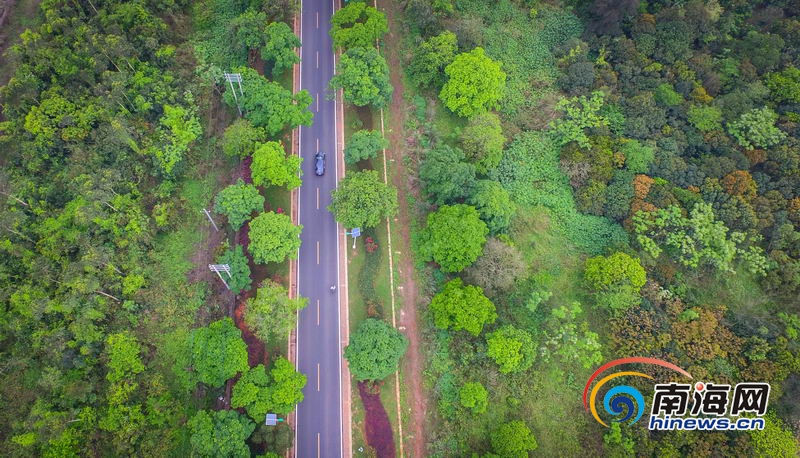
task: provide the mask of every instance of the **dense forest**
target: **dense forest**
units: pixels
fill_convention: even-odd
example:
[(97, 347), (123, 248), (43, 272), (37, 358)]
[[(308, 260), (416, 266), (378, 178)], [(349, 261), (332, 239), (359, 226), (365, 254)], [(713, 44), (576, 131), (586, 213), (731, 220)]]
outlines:
[[(547, 456), (605, 455), (610, 456), (796, 456), (800, 423), (800, 319), (798, 315), (800, 166), (800, 11), (796, 2), (692, 1), (569, 1), (505, 0), (497, 2), (408, 0), (405, 4), (406, 80), (416, 91), (409, 99), (409, 161), (419, 181), (415, 254), (427, 288), (426, 339), (430, 345), (426, 377), (436, 409), (431, 413), (428, 452), (433, 456), (524, 456), (534, 450)], [(765, 380), (773, 385), (765, 430), (756, 432), (652, 432), (640, 424), (605, 429), (576, 403), (588, 375), (605, 361), (630, 356), (648, 356), (672, 361), (699, 379), (725, 383)], [(635, 385), (651, 400), (652, 384)]]
[[(287, 415), (301, 399), (306, 379), (285, 358), (286, 335), (294, 327), (293, 316), (306, 301), (286, 297), (284, 259), (296, 253), (299, 229), (278, 209), (298, 184), (299, 161), (286, 155), (281, 140), (294, 126), (311, 123), (310, 96), (304, 91), (292, 95), (290, 69), (299, 59), (294, 51), (300, 44), (289, 25), (295, 10), (289, 1), (49, 1), (42, 2), (30, 25), (5, 53), (3, 67), (9, 81), (2, 89), (0, 208), (0, 349), (2, 364), (0, 455), (9, 456), (248, 456), (252, 453), (276, 456), (291, 445), (293, 433), (285, 424), (271, 429), (263, 427), (265, 412)], [(231, 124), (238, 110), (222, 76), (223, 70), (244, 72), (247, 96), (239, 99), (244, 118)], [(231, 265), (230, 293), (206, 268), (214, 261)], [(211, 230), (202, 208), (212, 209), (221, 231)], [(258, 359), (247, 345), (259, 343), (269, 353)], [(246, 314), (232, 313), (247, 301)]]

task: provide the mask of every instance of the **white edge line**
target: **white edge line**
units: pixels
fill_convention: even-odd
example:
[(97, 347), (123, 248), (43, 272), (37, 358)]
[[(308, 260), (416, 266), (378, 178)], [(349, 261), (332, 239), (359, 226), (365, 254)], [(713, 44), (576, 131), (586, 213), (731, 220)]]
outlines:
[[(302, 73), (303, 51), (302, 40), (303, 42), (303, 0), (299, 0), (300, 4), (299, 13), (300, 42), (301, 40), (298, 86), (298, 93), (302, 88)], [(296, 350), (295, 359), (295, 370), (299, 373), (299, 345), (300, 341), (299, 334), (300, 329), (299, 322), (300, 309), (296, 313), (296, 341), (295, 346)], [(299, 423), (299, 406), (295, 407), (295, 421), (294, 442), (293, 446), (294, 454), (294, 458), (297, 458), (297, 451), (298, 447), (297, 434)], [(297, 268), (295, 273), (296, 277), (297, 296), (299, 297), (300, 291), (300, 277), (299, 273), (300, 269), (299, 262), (300, 249), (298, 247), (297, 254)], [(298, 126), (298, 155), (302, 159), (302, 151), (301, 147), (302, 141), (302, 126)], [(300, 222), (300, 202), (301, 194), (298, 190), (297, 195), (297, 207), (298, 225)]]
[[(342, 404), (344, 399), (344, 394), (342, 390), (342, 365), (343, 351), (341, 339), (341, 287), (340, 293), (337, 297), (337, 333), (338, 354), (339, 404), (340, 442), (340, 456), (344, 458), (344, 424)], [(338, 174), (339, 143), (338, 145), (338, 103), (334, 95), (334, 149), (336, 153), (335, 168), (335, 190), (338, 186), (339, 179)], [(341, 285), (339, 241), (339, 236), (341, 229), (337, 221), (336, 245), (337, 259), (336, 258), (337, 270), (337, 283)], [(335, 75), (337, 65), (336, 52), (332, 52), (333, 60), (333, 71)], [(336, 12), (336, 0), (331, 0), (332, 8), (332, 14)], [(349, 284), (346, 292), (349, 294)], [(348, 442), (352, 439), (348, 437)]]

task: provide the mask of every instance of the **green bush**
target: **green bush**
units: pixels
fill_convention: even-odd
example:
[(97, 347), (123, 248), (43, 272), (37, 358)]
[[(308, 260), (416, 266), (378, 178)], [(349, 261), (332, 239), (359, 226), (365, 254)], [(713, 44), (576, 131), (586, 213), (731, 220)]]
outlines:
[(543, 206), (549, 209), (562, 233), (581, 249), (591, 254), (599, 254), (609, 247), (627, 243), (628, 237), (622, 227), (603, 217), (578, 213), (569, 182), (559, 166), (559, 149), (551, 136), (541, 132), (525, 132), (516, 138), (507, 150), (499, 166), (491, 173), (491, 177), (499, 181), (509, 192), (513, 200), (522, 205), (529, 206)]

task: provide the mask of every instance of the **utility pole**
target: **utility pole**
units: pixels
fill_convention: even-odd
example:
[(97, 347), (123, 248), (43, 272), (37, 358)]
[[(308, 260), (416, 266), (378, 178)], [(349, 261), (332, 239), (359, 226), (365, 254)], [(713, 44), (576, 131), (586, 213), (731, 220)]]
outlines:
[(212, 217), (210, 213), (207, 209), (203, 208), (203, 211), (209, 220), (216, 231), (220, 231), (219, 230)]
[(220, 279), (225, 285), (228, 290), (230, 290), (230, 287), (221, 274), (221, 272), (226, 272), (230, 280), (232, 277), (230, 271), (230, 266), (227, 264), (210, 264), (209, 269), (214, 272), (216, 272)]
[(240, 73), (224, 73), (224, 76), (227, 82), (229, 82), (240, 116), (242, 115), (242, 113), (237, 94), (233, 84), (234, 82), (238, 82), (239, 91), (239, 95), (243, 96), (243, 92), (241, 83), (242, 77)]

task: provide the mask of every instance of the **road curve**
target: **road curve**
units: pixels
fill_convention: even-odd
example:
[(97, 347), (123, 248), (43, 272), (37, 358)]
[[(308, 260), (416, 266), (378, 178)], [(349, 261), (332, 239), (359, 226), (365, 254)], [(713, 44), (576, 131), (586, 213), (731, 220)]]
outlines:
[[(329, 30), (335, 0), (303, 0), (301, 5), (300, 36), (301, 41), (300, 88), (309, 91), (314, 99), (311, 108), (314, 113), (313, 126), (299, 128), (299, 152), (303, 160), (303, 183), (299, 191), (299, 223), (303, 225), (297, 270), (298, 294), (309, 299), (309, 305), (299, 313), (297, 339), (297, 369), (308, 376), (308, 382), (304, 390), (304, 401), (297, 406), (295, 453), (296, 458), (342, 457), (342, 426), (340, 330), (339, 297), (338, 291), (340, 282), (338, 264), (337, 226), (331, 213), (327, 210), (331, 192), (336, 186), (339, 166), (336, 149), (336, 108), (334, 102), (326, 99), (328, 84), (334, 73), (334, 57)], [(317, 151), (326, 152), (326, 171), (322, 177), (314, 174), (314, 157)], [(330, 291), (330, 286), (336, 284), (338, 289), (335, 294)]]

